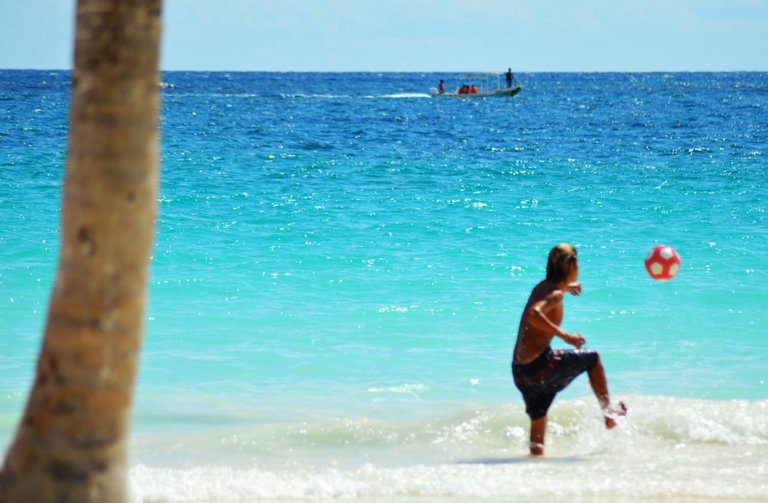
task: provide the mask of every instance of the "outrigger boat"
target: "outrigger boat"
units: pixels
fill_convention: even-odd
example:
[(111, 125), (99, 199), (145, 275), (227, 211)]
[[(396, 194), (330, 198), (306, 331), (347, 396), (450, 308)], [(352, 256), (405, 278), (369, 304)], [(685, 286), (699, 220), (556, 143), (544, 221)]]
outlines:
[(514, 81), (512, 87), (501, 87), (501, 78), (506, 74), (490, 73), (471, 73), (464, 76), (470, 83), (475, 79), (480, 79), (477, 93), (461, 93), (458, 88), (455, 92), (447, 92), (441, 93), (435, 88), (431, 89), (430, 96), (437, 98), (466, 98), (489, 97), (510, 97), (514, 96), (522, 90), (522, 86)]

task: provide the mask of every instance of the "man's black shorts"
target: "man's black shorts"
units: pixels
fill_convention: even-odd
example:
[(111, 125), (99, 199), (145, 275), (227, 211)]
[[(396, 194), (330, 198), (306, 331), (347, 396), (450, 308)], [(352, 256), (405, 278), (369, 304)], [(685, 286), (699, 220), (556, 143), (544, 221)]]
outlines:
[(548, 348), (533, 361), (526, 364), (512, 364), (512, 373), (517, 388), (521, 391), (526, 407), (526, 412), (532, 420), (545, 416), (556, 394), (569, 385), (577, 376), (594, 368), (599, 359), (599, 354), (593, 350), (554, 350)]

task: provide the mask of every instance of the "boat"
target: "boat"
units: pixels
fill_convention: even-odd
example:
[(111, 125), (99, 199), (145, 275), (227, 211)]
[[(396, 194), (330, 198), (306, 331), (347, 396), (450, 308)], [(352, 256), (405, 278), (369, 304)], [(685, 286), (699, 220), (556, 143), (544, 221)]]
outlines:
[(512, 87), (501, 87), (501, 79), (506, 74), (490, 73), (470, 73), (464, 75), (466, 82), (475, 82), (476, 79), (479, 83), (477, 93), (460, 93), (458, 88), (455, 92), (447, 92), (441, 93), (435, 88), (431, 88), (430, 95), (435, 98), (471, 98), (494, 97), (512, 97), (519, 93), (522, 89), (522, 85), (514, 82)]

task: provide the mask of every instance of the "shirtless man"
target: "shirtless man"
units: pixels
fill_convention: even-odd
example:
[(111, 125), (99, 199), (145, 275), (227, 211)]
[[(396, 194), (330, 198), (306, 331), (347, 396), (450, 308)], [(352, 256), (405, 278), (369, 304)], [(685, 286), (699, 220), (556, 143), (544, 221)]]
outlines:
[[(545, 279), (534, 287), (522, 315), (512, 361), (512, 372), (516, 386), (521, 391), (531, 423), (530, 432), (530, 455), (544, 455), (544, 440), (547, 422), (546, 414), (556, 395), (581, 373), (587, 372), (592, 389), (603, 411), (606, 428), (613, 428), (616, 424), (615, 417), (626, 414), (626, 407), (621, 402), (616, 410), (611, 407), (605, 374), (599, 355), (596, 351), (579, 349), (586, 343), (582, 334), (567, 332), (560, 327), (563, 317), (563, 300), (566, 292), (576, 296), (581, 295), (582, 285), (577, 281), (578, 273), (577, 251), (572, 245), (558, 244), (550, 251)], [(552, 350), (550, 344), (554, 336), (577, 348), (574, 350)]]

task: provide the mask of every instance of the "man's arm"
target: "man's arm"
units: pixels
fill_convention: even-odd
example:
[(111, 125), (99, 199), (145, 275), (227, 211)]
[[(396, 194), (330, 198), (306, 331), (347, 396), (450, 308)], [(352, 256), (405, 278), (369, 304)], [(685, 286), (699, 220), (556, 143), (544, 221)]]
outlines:
[[(562, 309), (564, 294), (563, 290), (554, 290), (543, 299), (533, 303), (529, 309), (527, 315), (527, 322), (535, 329), (543, 333), (553, 334), (578, 349), (585, 343), (584, 337), (579, 333), (571, 333), (567, 332), (550, 318), (550, 313), (557, 309)], [(574, 295), (579, 295), (581, 292), (581, 284), (568, 285), (568, 291)]]

